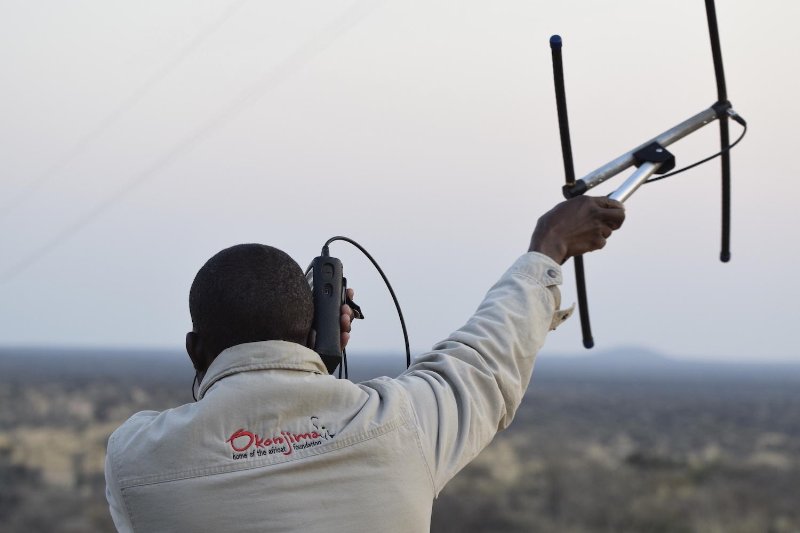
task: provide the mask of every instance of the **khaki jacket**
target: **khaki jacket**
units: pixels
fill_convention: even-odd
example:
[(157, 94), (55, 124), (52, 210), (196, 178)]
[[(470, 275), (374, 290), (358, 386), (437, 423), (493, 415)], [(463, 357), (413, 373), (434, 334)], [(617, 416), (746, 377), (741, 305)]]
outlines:
[(239, 345), (222, 352), (211, 365), (200, 386), (199, 401), (162, 412), (146, 411), (135, 414), (110, 436), (106, 464), (107, 498), (118, 531), (155, 532), (223, 531), (250, 532), (421, 532), (429, 530), (432, 502), (444, 485), (491, 441), (497, 431), (509, 425), (530, 381), (535, 356), (549, 331), (568, 316), (570, 311), (559, 311), (561, 274), (559, 266), (544, 255), (529, 252), (518, 260), (490, 290), (469, 322), (420, 358), (398, 378), (380, 378), (357, 384), (329, 376), (316, 353), (297, 344), (277, 340)]

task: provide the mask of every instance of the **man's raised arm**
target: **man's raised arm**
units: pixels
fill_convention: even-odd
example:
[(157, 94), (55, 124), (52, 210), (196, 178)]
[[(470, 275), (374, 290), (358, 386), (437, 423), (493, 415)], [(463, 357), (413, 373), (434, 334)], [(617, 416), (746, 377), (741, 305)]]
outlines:
[(612, 232), (620, 227), (624, 220), (624, 208), (621, 203), (605, 198), (582, 196), (560, 203), (539, 219), (531, 240), (528, 253), (519, 258), (489, 291), (475, 313), (465, 325), (418, 359), (396, 382), (405, 389), (418, 423), (424, 454), (431, 470), (436, 493), (492, 440), (496, 432), (510, 424), (529, 383), (536, 354), (543, 344), (547, 332), (565, 320), (571, 311), (560, 311), (560, 265), (570, 257), (603, 248)]

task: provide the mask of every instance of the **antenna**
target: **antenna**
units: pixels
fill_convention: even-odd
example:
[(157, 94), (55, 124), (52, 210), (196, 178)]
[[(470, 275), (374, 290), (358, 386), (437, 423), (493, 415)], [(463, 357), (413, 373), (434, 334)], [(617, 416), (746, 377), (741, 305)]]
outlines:
[[(719, 36), (714, 0), (705, 0), (706, 9), (717, 88), (717, 101), (711, 106), (591, 172), (577, 181), (575, 177), (568, 121), (562, 59), (562, 38), (554, 34), (550, 39), (559, 128), (566, 182), (562, 190), (566, 199), (578, 196), (633, 166), (638, 167), (622, 185), (608, 196), (623, 203), (643, 184), (673, 175), (721, 155), (722, 193), (722, 238), (720, 260), (727, 263), (730, 259), (730, 149), (738, 143), (746, 131), (746, 123), (733, 109), (727, 97)], [(720, 122), (720, 153), (666, 175), (675, 165), (675, 157), (665, 148), (716, 120)], [(583, 256), (575, 256), (574, 260), (580, 319), (584, 346), (588, 349), (594, 346), (589, 319)], [(744, 126), (744, 131), (737, 141), (730, 145), (729, 139), (729, 117)], [(663, 176), (652, 177), (655, 173)]]

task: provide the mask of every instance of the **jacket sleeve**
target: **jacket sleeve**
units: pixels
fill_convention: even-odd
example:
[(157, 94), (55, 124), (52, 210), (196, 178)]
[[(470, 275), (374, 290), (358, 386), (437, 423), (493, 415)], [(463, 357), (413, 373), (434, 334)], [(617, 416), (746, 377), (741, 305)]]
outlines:
[(417, 422), (423, 453), (430, 468), (436, 494), (460, 470), (490, 443), (496, 433), (510, 424), (529, 383), (536, 355), (543, 344), (547, 333), (568, 317), (571, 311), (558, 311), (560, 293), (557, 286), (561, 281), (560, 267), (549, 257), (536, 253), (528, 253), (517, 260), (513, 265), (489, 291), (475, 313), (465, 325), (434, 347), (432, 351), (419, 357), (409, 369), (396, 380), (405, 389)]
[(106, 496), (109, 506), (110, 513), (115, 526), (119, 533), (133, 533), (133, 528), (125, 508), (121, 493), (113, 468), (113, 449), (114, 435), (109, 440), (105, 462)]

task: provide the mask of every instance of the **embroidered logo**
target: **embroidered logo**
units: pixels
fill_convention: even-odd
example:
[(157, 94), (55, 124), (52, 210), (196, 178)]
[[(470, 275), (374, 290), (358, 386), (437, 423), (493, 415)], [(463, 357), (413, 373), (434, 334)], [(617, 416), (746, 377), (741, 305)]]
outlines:
[(301, 433), (286, 431), (280, 431), (270, 436), (263, 436), (244, 428), (240, 428), (233, 432), (225, 442), (230, 445), (232, 459), (244, 459), (276, 454), (291, 455), (293, 452), (320, 445), (325, 441), (333, 438), (336, 434), (320, 422), (319, 417), (314, 416), (310, 418), (310, 424), (313, 430)]
[(312, 425), (322, 438), (326, 440), (331, 439), (336, 435), (330, 431), (330, 430), (320, 423), (319, 418), (313, 415), (310, 420)]

